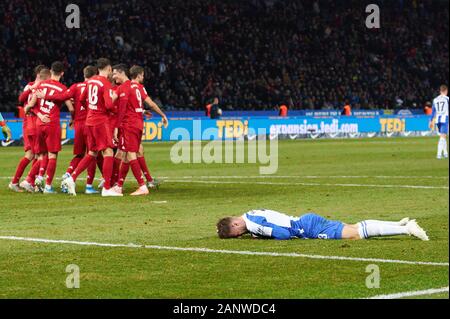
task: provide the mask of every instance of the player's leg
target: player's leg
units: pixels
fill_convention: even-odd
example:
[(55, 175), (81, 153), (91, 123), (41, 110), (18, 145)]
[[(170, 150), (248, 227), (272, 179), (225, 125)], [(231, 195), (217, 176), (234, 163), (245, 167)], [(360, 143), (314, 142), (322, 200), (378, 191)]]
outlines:
[[(404, 224), (403, 220), (396, 223), (381, 221), (367, 220), (369, 221), (363, 221), (354, 225), (345, 225), (342, 232), (342, 239), (367, 239), (373, 237), (395, 236), (400, 235), (411, 235), (416, 237), (422, 240), (428, 240), (428, 237), (425, 231), (419, 226), (415, 220), (411, 220)], [(356, 232), (358, 233), (356, 236)]]
[(123, 159), (124, 153), (119, 149), (117, 149), (117, 150), (114, 157), (113, 170), (111, 182), (112, 187), (113, 186), (117, 183), (119, 174), (120, 167)]
[[(130, 167), (130, 164), (126, 157), (125, 157), (123, 161), (120, 167), (119, 175), (117, 185), (114, 187), (116, 192), (121, 193), (123, 193), (123, 186)], [(127, 152), (123, 154), (126, 156)]]
[(160, 186), (160, 182), (152, 177), (147, 165), (145, 158), (144, 148), (141, 142), (139, 149), (139, 153), (138, 151), (137, 158), (139, 163), (142, 171), (147, 181), (147, 187), (152, 189), (156, 189)]
[(447, 135), (446, 133), (442, 133), (440, 137), (440, 138), (442, 145), (442, 153), (444, 158), (448, 158), (448, 152), (447, 139)]
[(92, 161), (87, 169), (86, 186), (85, 194), (96, 194), (100, 193), (98, 191), (94, 189), (93, 184), (93, 182), (95, 178), (96, 169), (97, 165), (96, 161)]
[(48, 156), (47, 176), (44, 190), (44, 194), (56, 194), (56, 191), (53, 190), (52, 184), (56, 170), (58, 152), (50, 152), (49, 151)]
[(128, 152), (127, 154), (127, 158), (130, 164), (131, 169), (135, 178), (138, 183), (139, 187), (136, 191), (131, 194), (133, 196), (147, 195), (149, 192), (144, 180), (142, 174), (141, 168), (137, 159), (137, 153), (135, 152)]
[(12, 180), (9, 185), (10, 189), (16, 192), (22, 192), (22, 190), (19, 186), (18, 184), (27, 166), (32, 162), (34, 158), (34, 154), (32, 150), (32, 148), (29, 142), (28, 143), (25, 147), (25, 152), (24, 157), (20, 160), (15, 172), (14, 176)]

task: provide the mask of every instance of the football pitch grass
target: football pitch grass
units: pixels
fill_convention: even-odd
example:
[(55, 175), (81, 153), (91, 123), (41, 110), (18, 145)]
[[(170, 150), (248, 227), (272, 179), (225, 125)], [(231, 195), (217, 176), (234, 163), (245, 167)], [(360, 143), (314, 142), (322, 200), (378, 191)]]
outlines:
[[(147, 162), (154, 176), (165, 180), (160, 189), (145, 197), (103, 198), (97, 195), (83, 195), (84, 174), (78, 181), (78, 196), (13, 193), (6, 188), (22, 152), (22, 147), (0, 148), (0, 287), (0, 298), (361, 298), (445, 287), (449, 286), (448, 248), (448, 192), (448, 160), (435, 160), (436, 138), (377, 139), (279, 141), (279, 167), (275, 176), (259, 176), (258, 164), (173, 164), (170, 160), (171, 143), (145, 144)], [(238, 215), (255, 208), (267, 208), (295, 215), (313, 211), (328, 218), (353, 223), (366, 219), (399, 220), (404, 217), (416, 218), (431, 238), (428, 243), (406, 236), (381, 238), (359, 241), (294, 240), (288, 241), (241, 239), (219, 240), (214, 226), (220, 217)], [(76, 264), (80, 270), (80, 289), (66, 288), (66, 266)], [(375, 264), (380, 268), (380, 288), (366, 288), (366, 266)], [(56, 177), (61, 177), (71, 158), (71, 146), (65, 146), (59, 158)], [(124, 190), (128, 194), (137, 187), (130, 170)], [(417, 298), (448, 298), (448, 292), (414, 297)], [(33, 239), (47, 239), (55, 242), (42, 242)], [(53, 184), (59, 189), (60, 179)], [(23, 237), (14, 240), (8, 236)]]

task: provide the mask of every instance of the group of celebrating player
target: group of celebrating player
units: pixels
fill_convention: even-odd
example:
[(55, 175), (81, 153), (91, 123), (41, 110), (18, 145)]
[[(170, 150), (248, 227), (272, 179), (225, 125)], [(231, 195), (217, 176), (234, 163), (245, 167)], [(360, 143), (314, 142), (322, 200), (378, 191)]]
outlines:
[[(64, 66), (62, 62), (54, 62), (49, 69), (41, 64), (35, 68), (36, 79), (28, 84), (19, 98), (19, 102), (24, 106), (23, 134), (25, 155), (19, 162), (15, 175), (9, 185), (10, 189), (17, 192), (41, 192), (45, 194), (56, 194), (52, 184), (55, 173), (58, 154), (61, 150), (60, 110), (64, 102), (72, 116), (70, 125), (74, 128), (75, 134), (73, 151), (74, 157), (62, 179), (61, 188), (64, 193), (76, 196), (76, 180), (81, 173), (87, 169), (86, 194), (100, 193), (93, 188), (96, 166), (100, 169), (103, 179), (99, 186), (102, 196), (123, 196), (123, 184), (130, 168), (139, 185), (138, 189), (130, 195), (136, 196), (149, 194), (149, 188), (157, 188), (159, 183), (153, 179), (147, 166), (141, 141), (144, 124), (144, 115), (151, 115), (144, 108), (144, 103), (161, 116), (164, 126), (168, 125), (167, 117), (148, 95), (143, 85), (144, 79), (144, 68), (134, 65), (129, 70), (125, 64), (113, 65), (107, 58), (99, 58), (95, 66), (90, 65), (83, 68), (84, 81), (72, 85), (69, 89), (60, 82), (64, 74)], [(32, 162), (32, 166), (26, 178), (19, 183), (25, 169)]]

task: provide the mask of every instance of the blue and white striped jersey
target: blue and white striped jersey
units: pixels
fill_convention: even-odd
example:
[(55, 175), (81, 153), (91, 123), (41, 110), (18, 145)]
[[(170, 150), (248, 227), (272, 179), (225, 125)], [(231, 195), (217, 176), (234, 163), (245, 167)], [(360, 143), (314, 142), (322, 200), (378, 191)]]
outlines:
[(444, 95), (440, 95), (433, 100), (432, 114), (432, 118), (430, 119), (436, 119), (436, 123), (448, 123), (449, 113), (449, 97)]
[(302, 238), (303, 231), (295, 227), (295, 222), (299, 221), (299, 218), (291, 217), (281, 213), (272, 210), (260, 209), (253, 210), (243, 215), (248, 231), (253, 235), (278, 239), (289, 239), (293, 237)]

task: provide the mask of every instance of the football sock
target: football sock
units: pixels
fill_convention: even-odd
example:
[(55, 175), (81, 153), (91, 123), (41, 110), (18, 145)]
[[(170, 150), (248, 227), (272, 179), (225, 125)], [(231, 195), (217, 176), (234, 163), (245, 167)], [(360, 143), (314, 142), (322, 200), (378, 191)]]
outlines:
[(73, 173), (73, 172), (77, 167), (83, 158), (83, 156), (80, 156), (78, 155), (74, 157), (70, 163), (68, 168), (67, 169), (66, 173), (70, 174), (69, 175)]
[(85, 170), (88, 168), (91, 162), (95, 162), (95, 157), (90, 155), (91, 154), (87, 154), (81, 161), (71, 175), (74, 181), (76, 181), (77, 177)]
[(400, 221), (394, 222), (396, 221), (387, 221), (371, 220), (365, 220), (364, 222), (367, 224), (383, 224), (387, 225), (402, 226)]
[(371, 237), (388, 236), (401, 235), (408, 234), (408, 230), (407, 226), (403, 226), (393, 225), (383, 222), (382, 223), (378, 222), (369, 221), (368, 224), (367, 221), (363, 221), (358, 224), (358, 231), (361, 239), (366, 239)]
[(44, 176), (47, 168), (48, 162), (48, 156), (46, 155), (40, 160), (40, 164), (39, 171), (38, 175), (42, 177)]
[(31, 162), (28, 158), (24, 157), (23, 157), (19, 163), (16, 170), (14, 177), (12, 181), (12, 184), (17, 184), (22, 176), (25, 169), (29, 164)]
[(97, 160), (97, 167), (98, 167), (100, 172), (103, 173), (103, 155), (100, 153), (98, 153)]
[(87, 169), (87, 179), (86, 181), (87, 185), (92, 185), (95, 177), (97, 164), (96, 161), (91, 160), (90, 164)]
[(113, 173), (112, 175), (111, 184), (112, 186), (117, 182), (119, 173), (120, 167), (122, 160), (118, 158), (114, 157), (113, 169)]
[(137, 158), (141, 169), (145, 177), (148, 182), (152, 182), (153, 180), (153, 179), (150, 173), (145, 160), (145, 157), (139, 157)]
[(119, 187), (123, 187), (124, 182), (128, 173), (130, 167), (130, 163), (126, 162), (122, 162), (122, 166), (121, 164), (118, 180), (118, 185)]
[(28, 183), (29, 183), (33, 186), (35, 185), (34, 183), (36, 176), (37, 174), (38, 176), (40, 165), (40, 160), (36, 160), (33, 165), (26, 179)]
[(111, 179), (113, 171), (113, 167), (114, 159), (112, 156), (105, 156), (103, 160), (103, 177), (105, 181), (104, 185), (104, 189), (108, 191), (111, 187)]
[(47, 170), (47, 174), (46, 185), (52, 185), (52, 183), (56, 169), (56, 165), (57, 161), (56, 158), (52, 158), (48, 160)]
[(444, 156), (448, 156), (447, 141), (447, 139), (445, 138), (441, 138), (442, 142), (442, 149)]
[(440, 157), (442, 156), (443, 148), (443, 140), (444, 139), (440, 138), (438, 144), (437, 156)]
[(133, 160), (129, 162), (131, 169), (139, 185), (139, 186), (143, 186), (145, 183), (145, 182), (142, 176), (141, 167), (139, 164), (138, 160)]

